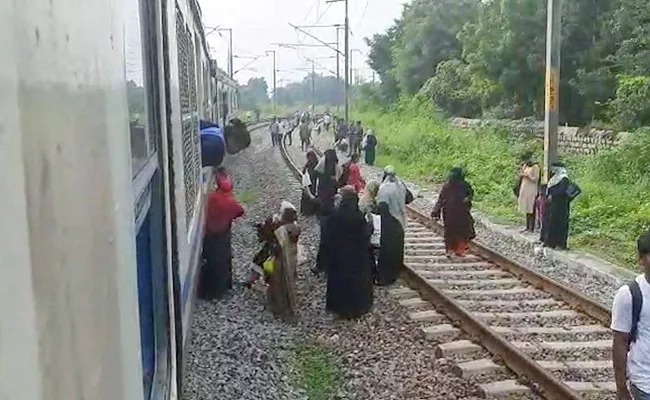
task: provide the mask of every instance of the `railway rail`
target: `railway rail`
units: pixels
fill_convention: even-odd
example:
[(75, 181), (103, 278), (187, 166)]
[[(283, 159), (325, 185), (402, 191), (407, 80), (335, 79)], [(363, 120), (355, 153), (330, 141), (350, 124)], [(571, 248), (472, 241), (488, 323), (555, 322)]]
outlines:
[[(458, 374), (474, 380), (482, 397), (504, 399), (541, 397), (554, 400), (615, 399), (615, 385), (611, 360), (610, 311), (599, 303), (570, 288), (516, 262), (478, 243), (470, 243), (470, 253), (462, 257), (449, 259), (445, 256), (442, 225), (411, 206), (407, 206), (408, 224), (405, 234), (405, 263), (401, 275), (402, 282), (390, 291), (409, 312), (410, 318), (419, 323), (426, 338), (438, 343), (436, 350), (437, 356), (451, 359)], [(282, 155), (296, 178), (301, 179), (301, 170), (291, 157), (283, 142), (281, 148)]]

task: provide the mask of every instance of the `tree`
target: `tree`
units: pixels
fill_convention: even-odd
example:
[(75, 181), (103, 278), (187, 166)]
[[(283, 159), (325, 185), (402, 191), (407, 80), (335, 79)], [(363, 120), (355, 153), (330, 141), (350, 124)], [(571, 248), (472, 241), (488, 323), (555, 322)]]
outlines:
[(258, 108), (269, 102), (268, 91), (268, 85), (265, 79), (261, 77), (255, 77), (248, 80), (247, 84), (242, 86), (239, 91), (240, 95), (240, 106), (241, 108), (250, 110)]
[[(413, 0), (403, 8), (401, 15), (386, 32), (365, 39), (370, 48), (368, 65), (381, 77), (380, 89), (367, 92), (383, 104), (394, 101), (401, 95), (422, 94), (428, 96), (441, 109), (448, 113), (479, 117), (486, 115), (513, 118), (533, 116), (541, 118), (544, 112), (546, 20), (546, 4), (537, 0)], [(563, 3), (560, 85), (560, 123), (585, 124), (595, 119), (616, 121), (627, 126), (616, 114), (623, 113), (632, 125), (645, 124), (644, 112), (637, 111), (634, 118), (620, 108), (632, 98), (641, 103), (639, 111), (650, 101), (640, 80), (633, 78), (650, 76), (650, 8), (645, 0), (574, 0)], [(619, 102), (617, 96), (625, 96)]]

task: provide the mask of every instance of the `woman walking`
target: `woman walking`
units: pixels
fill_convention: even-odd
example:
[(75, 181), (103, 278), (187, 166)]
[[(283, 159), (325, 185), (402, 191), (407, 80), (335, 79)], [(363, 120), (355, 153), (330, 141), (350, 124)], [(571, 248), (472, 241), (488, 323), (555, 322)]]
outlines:
[(351, 158), (347, 165), (347, 169), (348, 175), (346, 184), (351, 185), (354, 189), (356, 193), (360, 193), (364, 189), (365, 185), (365, 181), (362, 176), (360, 168), (358, 164), (359, 158), (359, 153), (353, 153)]
[(469, 242), (475, 237), (474, 222), (470, 212), (473, 195), (473, 190), (471, 186), (465, 179), (465, 172), (460, 168), (456, 167), (451, 169), (447, 182), (443, 185), (436, 204), (430, 216), (435, 219), (440, 219), (441, 215), (444, 223), (444, 238), (447, 257), (462, 256), (468, 249)]
[(365, 153), (365, 161), (366, 165), (370, 165), (370, 166), (374, 165), (376, 154), (376, 147), (378, 143), (373, 131), (369, 129), (363, 143), (362, 142)]
[(232, 193), (233, 184), (224, 167), (217, 169), (216, 178), (216, 190), (208, 195), (206, 230), (203, 245), (203, 255), (205, 262), (201, 267), (198, 292), (199, 299), (210, 300), (220, 297), (223, 293), (232, 288), (232, 260), (231, 237), (231, 223), (244, 214), (244, 209), (237, 201)]
[(378, 259), (377, 284), (381, 286), (389, 285), (395, 282), (403, 264), (404, 254), (404, 239), (406, 223), (406, 197), (407, 189), (403, 182), (397, 178), (394, 168), (390, 165), (384, 168), (384, 176), (377, 197), (378, 206), (381, 219), (381, 232), (379, 256)]
[(551, 167), (551, 176), (547, 184), (546, 201), (544, 208), (544, 212), (542, 225), (541, 240), (544, 246), (552, 248), (567, 249), (567, 245), (569, 226), (570, 204), (570, 198), (568, 192), (570, 182), (566, 168), (563, 163), (554, 163)]
[(370, 237), (373, 229), (358, 206), (359, 198), (352, 187), (347, 186), (341, 189), (341, 200), (337, 209), (330, 219), (325, 230), (325, 239), (336, 251), (327, 253), (328, 267), (326, 306), (327, 310), (335, 313), (343, 318), (357, 318), (369, 311), (373, 303), (372, 266), (370, 248)]
[(540, 174), (540, 167), (538, 163), (533, 162), (532, 157), (532, 152), (526, 152), (522, 158), (523, 162), (519, 174), (520, 181), (518, 197), (518, 210), (526, 215), (526, 227), (525, 232), (534, 232), (535, 228), (535, 201), (538, 194)]

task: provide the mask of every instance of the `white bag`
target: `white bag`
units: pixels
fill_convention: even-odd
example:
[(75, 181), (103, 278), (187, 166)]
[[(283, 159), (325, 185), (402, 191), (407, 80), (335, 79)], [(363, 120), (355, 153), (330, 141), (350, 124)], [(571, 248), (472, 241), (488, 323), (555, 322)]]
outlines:
[(305, 188), (310, 187), (312, 183), (311, 180), (310, 176), (308, 172), (305, 172), (302, 176), (302, 187)]
[(370, 239), (371, 244), (372, 246), (377, 248), (380, 246), (381, 230), (381, 219), (380, 215), (374, 214), (370, 214), (371, 218), (372, 218), (373, 228), (373, 233)]
[(365, 149), (365, 148), (367, 144), (367, 133), (363, 138), (363, 139), (361, 143), (361, 148), (364, 149)]

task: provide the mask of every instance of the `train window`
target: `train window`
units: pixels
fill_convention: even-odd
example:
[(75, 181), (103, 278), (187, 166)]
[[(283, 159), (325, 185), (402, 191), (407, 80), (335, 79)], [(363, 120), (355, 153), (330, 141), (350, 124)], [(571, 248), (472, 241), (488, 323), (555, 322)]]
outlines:
[(127, 86), (127, 95), (131, 149), (133, 175), (135, 176), (146, 164), (153, 152), (153, 147), (148, 136), (149, 124), (147, 109), (147, 102), (145, 73), (143, 53), (143, 36), (139, 0), (125, 0), (126, 15), (125, 38), (125, 67)]

